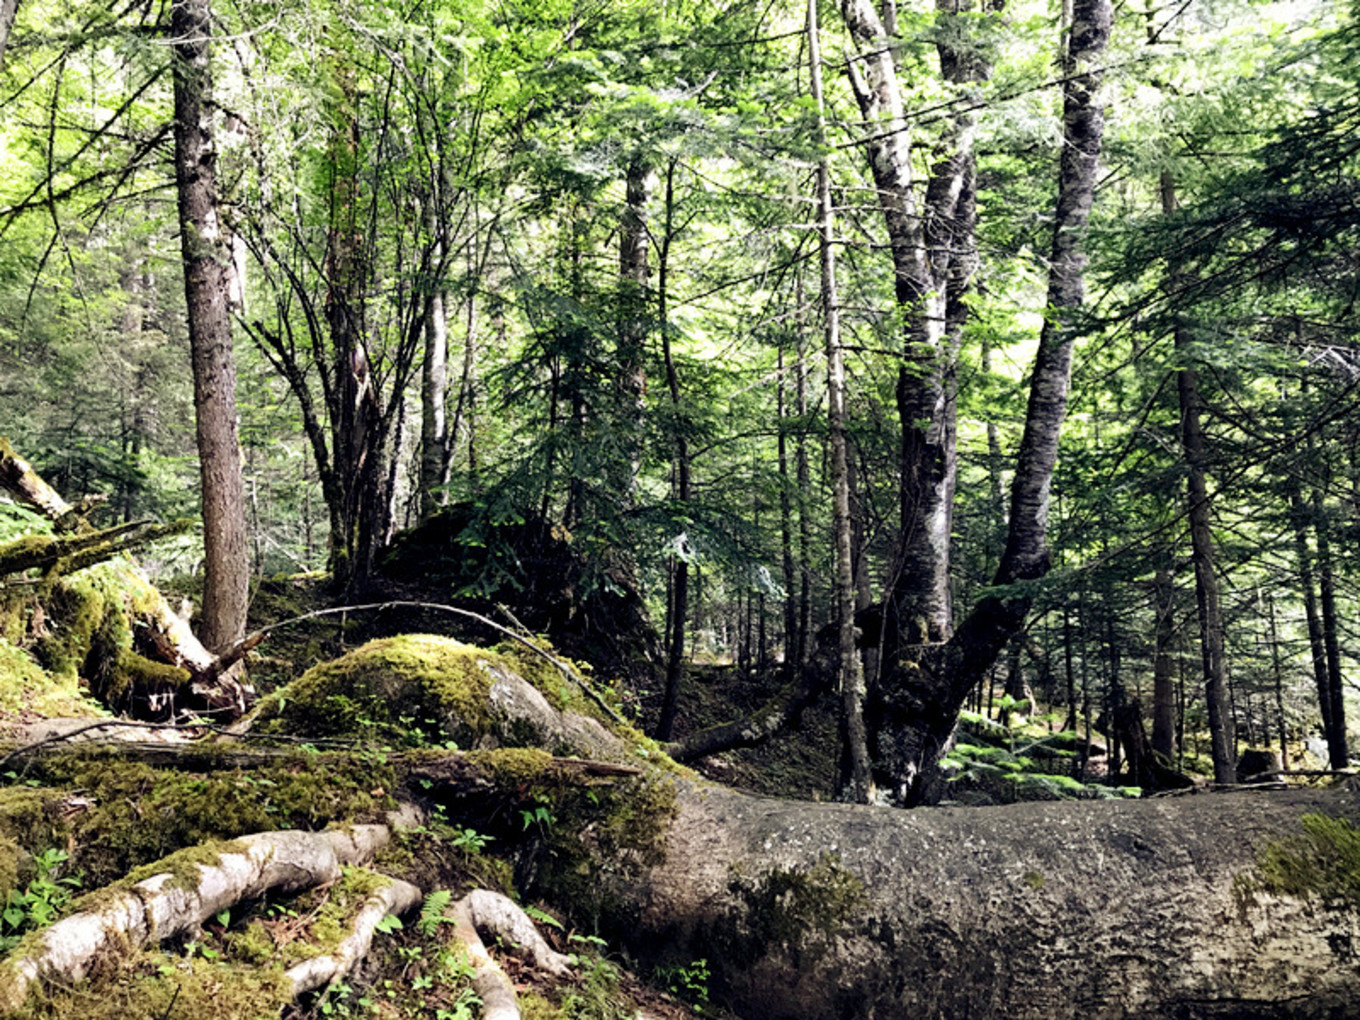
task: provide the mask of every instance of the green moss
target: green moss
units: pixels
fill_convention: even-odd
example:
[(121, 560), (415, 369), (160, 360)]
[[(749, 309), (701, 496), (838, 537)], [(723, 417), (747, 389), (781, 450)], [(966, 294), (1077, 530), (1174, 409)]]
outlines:
[(19, 887), (22, 858), (22, 853), (17, 842), (8, 836), (0, 835), (0, 904), (4, 904), (7, 900), (10, 891)]
[(499, 656), (449, 639), (428, 635), (404, 635), (372, 641), (336, 660), (315, 666), (297, 680), (266, 698), (256, 722), (260, 730), (318, 737), (379, 734), (393, 740), (414, 734), (415, 742), (452, 740), (470, 744), (487, 727), (487, 701), (492, 681), (485, 665), (499, 665)]
[(1045, 884), (1045, 880), (1042, 874), (1037, 871), (1031, 870), (1025, 873), (1022, 880), (1027, 887), (1035, 891), (1041, 890)]
[(26, 787), (0, 788), (0, 834), (12, 840), (20, 847), (32, 850), (54, 846), (64, 842), (64, 829), (48, 806), (62, 799), (61, 791), (34, 789)]
[(771, 946), (781, 946), (793, 952), (796, 960), (801, 953), (817, 957), (842, 933), (853, 917), (867, 905), (868, 898), (862, 881), (841, 867), (838, 855), (825, 854), (811, 868), (772, 869), (753, 881), (734, 874), (728, 886), (742, 904), (741, 912), (731, 919), (723, 942), (736, 961), (750, 963), (766, 954)]
[(276, 947), (273, 939), (263, 924), (258, 920), (251, 920), (243, 931), (228, 933), (225, 937), (225, 943), (229, 957), (242, 963), (257, 966), (264, 966), (273, 961), (276, 955)]
[[(258, 831), (292, 828), (319, 829), (335, 822), (376, 820), (393, 805), (386, 791), (397, 787), (392, 769), (369, 758), (356, 755), (300, 755), (281, 758), (278, 764), (242, 770), (228, 768), (202, 773), (159, 771), (143, 764), (120, 761), (115, 751), (74, 751), (39, 762), (34, 774), (53, 785), (80, 787), (92, 808), (50, 827), (51, 835), (35, 842), (29, 835), (11, 831), (23, 846), (74, 844), (73, 866), (85, 870), (87, 886), (99, 885), (121, 877), (134, 867), (160, 859), (178, 849)], [(0, 794), (0, 831), (5, 831), (6, 798), (14, 798), (32, 828), (34, 805), (17, 790)]]
[(1316, 897), (1326, 903), (1355, 907), (1360, 905), (1360, 831), (1347, 819), (1316, 813), (1302, 815), (1302, 834), (1270, 842), (1259, 853), (1254, 874), (1239, 878), (1235, 888), (1240, 902), (1258, 889), (1276, 894), (1304, 898)]
[(0, 713), (13, 713), (30, 712), (45, 716), (84, 717), (97, 715), (100, 709), (84, 696), (75, 675), (60, 676), (49, 673), (23, 648), (17, 647), (4, 637), (0, 637)]
[(199, 957), (188, 959), (151, 952), (137, 955), (130, 965), (106, 970), (70, 988), (45, 988), (14, 1016), (14, 1020), (68, 1020), (74, 1016), (86, 1020), (157, 1020), (210, 1017), (214, 1020), (276, 1020), (282, 1008), (292, 1000), (292, 988), (280, 965), (235, 967), (221, 961), (212, 961)]
[(605, 881), (605, 875), (640, 873), (663, 855), (665, 834), (676, 809), (676, 789), (670, 776), (648, 773), (601, 787), (583, 787), (576, 782), (552, 785), (550, 778), (525, 790), (531, 804), (543, 805), (552, 821), (545, 827), (534, 826), (540, 839), (521, 860), (521, 870), (530, 890), (559, 902), (572, 904), (573, 909), (596, 926), (605, 917), (616, 917), (620, 906), (607, 891), (614, 883)]
[(541, 996), (534, 993), (523, 993), (518, 1000), (522, 1020), (570, 1020), (562, 1009)]

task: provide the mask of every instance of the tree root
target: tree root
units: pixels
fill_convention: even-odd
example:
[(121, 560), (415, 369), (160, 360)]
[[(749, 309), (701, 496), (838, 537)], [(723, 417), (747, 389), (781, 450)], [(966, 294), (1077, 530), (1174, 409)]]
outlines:
[(454, 938), (463, 945), (474, 972), (471, 985), (483, 1004), (483, 1020), (520, 1020), (517, 997), (512, 982), (488, 951), (479, 934), (480, 929), (495, 937), (540, 970), (560, 978), (570, 975), (570, 960), (547, 945), (523, 910), (505, 896), (486, 890), (473, 890), (445, 912), (455, 922)]
[(124, 952), (146, 944), (196, 932), (203, 923), (222, 910), (244, 900), (259, 898), (267, 892), (294, 893), (339, 880), (342, 865), (366, 862), (391, 837), (387, 825), (356, 825), (347, 830), (316, 833), (293, 830), (259, 833), (236, 840), (183, 850), (152, 866), (153, 874), (122, 888), (115, 886), (93, 896), (87, 908), (62, 920), (22, 943), (11, 957), (0, 963), (0, 1014), (20, 1009), (37, 983), (47, 979), (70, 983), (87, 977), (95, 960), (106, 951)]
[(385, 917), (405, 914), (419, 905), (422, 899), (421, 890), (407, 881), (392, 879), (390, 884), (369, 894), (354, 920), (350, 933), (331, 953), (306, 960), (289, 969), (285, 976), (292, 982), (295, 996), (323, 987), (343, 978), (367, 956), (376, 928)]

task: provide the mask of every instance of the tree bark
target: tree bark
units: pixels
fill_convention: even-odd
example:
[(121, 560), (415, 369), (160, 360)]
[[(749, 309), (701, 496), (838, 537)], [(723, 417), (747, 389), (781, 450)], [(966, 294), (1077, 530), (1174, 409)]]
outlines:
[[(1206, 478), (1207, 453), (1201, 420), (1202, 402), (1199, 394), (1197, 372), (1190, 365), (1192, 340), (1186, 328), (1178, 321), (1174, 327), (1173, 338), (1180, 367), (1177, 372), (1181, 438), (1186, 464), (1186, 492), (1200, 631), (1203, 672), (1215, 781), (1221, 784), (1236, 783), (1235, 751), (1227, 688), (1223, 622), (1218, 581), (1215, 567), (1210, 509)], [(1176, 208), (1174, 182), (1169, 174), (1163, 173), (1161, 183), (1163, 213), (1171, 214)]]
[[(846, 427), (845, 373), (840, 333), (835, 251), (834, 224), (829, 158), (824, 152), (817, 169), (817, 192), (822, 306), (827, 368), (828, 420), (831, 451), (831, 474), (836, 571), (835, 606), (837, 625), (837, 686), (842, 698), (842, 741), (841, 796), (848, 801), (867, 803), (873, 792), (864, 715), (865, 685), (863, 664), (857, 645), (855, 621), (855, 582)], [(825, 145), (825, 121), (816, 0), (807, 0), (807, 29), (811, 90), (818, 113), (818, 141)]]
[[(673, 354), (668, 319), (670, 248), (674, 235), (674, 175), (677, 161), (673, 160), (667, 165), (665, 185), (665, 221), (658, 262), (657, 315), (661, 333), (663, 359), (674, 421), (674, 496), (684, 514), (691, 498), (691, 463), (678, 374)], [(689, 606), (689, 554), (687, 534), (677, 536), (668, 620), (667, 659), (662, 708), (655, 735), (659, 741), (670, 741), (678, 711), (680, 689), (683, 680), (685, 637)]]
[[(1077, 0), (1065, 66), (1064, 93), (1064, 132), (1048, 291), (1048, 307), (1032, 374), (1024, 429), (1015, 464), (1006, 544), (993, 583), (1000, 588), (1044, 577), (1051, 565), (1046, 537), (1052, 478), (1066, 406), (1076, 332), (1072, 317), (1084, 300), (1086, 258), (1083, 239), (1093, 200), (1104, 126), (1103, 107), (1098, 95), (1104, 69), (1098, 65), (1109, 39), (1113, 16), (1110, 0)], [(884, 721), (879, 743), (879, 765), (892, 777), (892, 799), (906, 805), (929, 802), (941, 793), (936, 768), (969, 692), (993, 665), (1005, 644), (1021, 629), (1030, 602), (1024, 595), (985, 598), (976, 605), (945, 644), (924, 648), (884, 697)]]
[[(448, 383), (448, 329), (442, 271), (432, 275), (428, 281), (427, 308), (425, 314), (425, 346), (422, 367), (421, 407), (420, 512), (422, 518), (430, 518), (444, 503), (437, 490), (446, 483), (449, 454), (449, 433), (446, 410)], [(445, 245), (435, 197), (439, 189), (438, 181), (432, 181), (424, 206), (425, 225), (434, 246), (431, 262), (436, 266), (442, 266)]]
[(1170, 569), (1163, 567), (1156, 572), (1153, 589), (1157, 616), (1154, 642), (1153, 713), (1152, 749), (1172, 761), (1176, 759), (1175, 732), (1176, 698), (1173, 654), (1176, 637), (1174, 586)]
[(1328, 521), (1321, 489), (1315, 486), (1312, 493), (1313, 524), (1316, 543), (1322, 634), (1327, 676), (1327, 695), (1329, 704), (1326, 716), (1330, 764), (1333, 769), (1346, 769), (1349, 765), (1340, 651), (1337, 629), (1337, 613), (1335, 585)]
[(0, 0), (0, 70), (4, 64), (4, 57), (8, 40), (17, 12), (18, 0)]
[(204, 531), (205, 575), (200, 640), (215, 653), (238, 642), (245, 633), (250, 569), (240, 448), (237, 435), (236, 378), (228, 305), (234, 264), (228, 234), (220, 222), (209, 45), (212, 29), (209, 0), (176, 0), (171, 10), (171, 32), (174, 56), (175, 161), (185, 289), (192, 361)]

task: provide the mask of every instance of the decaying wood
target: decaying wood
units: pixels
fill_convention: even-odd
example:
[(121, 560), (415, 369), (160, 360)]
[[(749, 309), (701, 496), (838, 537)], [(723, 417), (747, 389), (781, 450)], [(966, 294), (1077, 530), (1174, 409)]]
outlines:
[(122, 549), (179, 529), (180, 525), (138, 525), (136, 532), (120, 527), (99, 534), (81, 520), (72, 527), (73, 508), (13, 448), (7, 440), (0, 438), (0, 488), (51, 520), (58, 531), (69, 529), (75, 533), (34, 547), (35, 562), (11, 568), (56, 567), (66, 573), (107, 559), (136, 605), (136, 633), (160, 661), (187, 670), (189, 683), (134, 693), (128, 702), (135, 707), (145, 706), (160, 717), (182, 710), (204, 712), (220, 719), (235, 719), (243, 714), (256, 695), (247, 680), (232, 668), (259, 641), (239, 643), (220, 658), (209, 652), (193, 633), (187, 621), (174, 612), (161, 594), (129, 560), (112, 558)]
[(290, 894), (339, 880), (342, 865), (366, 862), (391, 836), (386, 825), (356, 825), (345, 831), (309, 832), (291, 830), (253, 834), (224, 844), (212, 863), (194, 863), (198, 881), (189, 883), (176, 873), (173, 858), (166, 859), (167, 869), (121, 890), (110, 890), (93, 905), (50, 926), (28, 951), (0, 962), (0, 1014), (20, 1009), (37, 983), (47, 979), (70, 983), (86, 977), (93, 962), (105, 951), (121, 951), (192, 932), (223, 909), (270, 892)]

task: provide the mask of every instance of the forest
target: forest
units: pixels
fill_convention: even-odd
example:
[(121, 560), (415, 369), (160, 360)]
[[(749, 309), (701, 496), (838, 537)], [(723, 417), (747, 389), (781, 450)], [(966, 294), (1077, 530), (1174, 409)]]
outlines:
[(1360, 1017), (1360, 413), (1360, 6), (1337, 0), (223, 0), (0, 0), (0, 1018), (549, 1020)]

